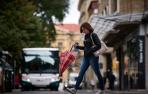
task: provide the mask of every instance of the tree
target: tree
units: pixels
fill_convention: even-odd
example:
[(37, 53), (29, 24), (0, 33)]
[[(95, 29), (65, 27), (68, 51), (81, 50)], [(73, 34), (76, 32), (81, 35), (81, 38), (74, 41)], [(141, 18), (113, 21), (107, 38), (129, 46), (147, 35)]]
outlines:
[(56, 34), (56, 33), (54, 29), (53, 17), (54, 17), (60, 21), (62, 21), (63, 17), (64, 17), (68, 7), (68, 0), (52, 0), (52, 3), (51, 0), (1, 0), (0, 7), (0, 47), (3, 49), (8, 51), (13, 54), (13, 55), (17, 60), (19, 55), (20, 57), (21, 49), (24, 47), (44, 47), (46, 42), (46, 38), (48, 37), (49, 41), (53, 41)]
[(47, 31), (51, 31), (49, 32), (48, 33), (49, 37), (47, 38), (53, 40), (55, 39), (55, 36), (54, 36), (56, 33), (54, 28), (53, 17), (54, 17), (60, 21), (62, 21), (65, 15), (65, 13), (66, 13), (68, 12), (69, 0), (52, 0), (52, 2), (49, 0), (35, 0), (35, 2), (34, 2), (37, 7), (37, 9), (35, 13), (35, 15), (41, 14), (40, 15), (41, 19), (42, 17), (43, 23), (43, 28), (46, 28)]

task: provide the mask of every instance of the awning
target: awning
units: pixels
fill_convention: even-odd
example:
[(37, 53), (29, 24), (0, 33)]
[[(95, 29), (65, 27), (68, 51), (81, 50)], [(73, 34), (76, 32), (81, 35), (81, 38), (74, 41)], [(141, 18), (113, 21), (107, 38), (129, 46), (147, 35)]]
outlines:
[(106, 17), (102, 16), (96, 15), (91, 16), (90, 21), (89, 21), (93, 28), (94, 28), (94, 33), (95, 31), (98, 35), (100, 39), (104, 39), (109, 33), (116, 33), (120, 31), (116, 30), (119, 26), (120, 28), (120, 25), (127, 24), (139, 24), (141, 21), (143, 17), (143, 13), (134, 13), (132, 14), (121, 15), (105, 16)]

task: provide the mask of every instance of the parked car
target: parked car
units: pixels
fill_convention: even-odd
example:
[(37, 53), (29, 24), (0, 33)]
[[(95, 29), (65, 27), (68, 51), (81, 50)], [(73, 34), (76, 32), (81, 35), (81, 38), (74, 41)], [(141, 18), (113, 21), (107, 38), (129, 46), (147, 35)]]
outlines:
[(12, 59), (11, 55), (9, 55), (11, 54), (7, 52), (9, 51), (0, 51), (0, 92), (11, 92), (13, 88), (13, 81), (14, 83), (13, 78), (13, 66), (10, 64), (12, 64), (11, 60), (12, 62), (11, 58)]

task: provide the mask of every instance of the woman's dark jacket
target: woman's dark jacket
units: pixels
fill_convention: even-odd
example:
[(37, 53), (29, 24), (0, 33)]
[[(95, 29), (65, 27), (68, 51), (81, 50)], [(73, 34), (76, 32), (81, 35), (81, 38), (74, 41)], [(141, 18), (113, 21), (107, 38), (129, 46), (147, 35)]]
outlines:
[[(86, 34), (84, 38), (84, 43), (83, 41), (84, 45), (85, 46), (78, 46), (80, 45), (76, 46), (77, 49), (84, 50), (84, 56), (89, 56), (94, 54), (92, 53), (100, 49), (101, 48), (101, 44), (100, 40), (97, 35), (96, 33), (88, 33), (90, 34)], [(93, 38), (93, 42), (92, 40)], [(93, 43), (94, 41), (94, 45)]]

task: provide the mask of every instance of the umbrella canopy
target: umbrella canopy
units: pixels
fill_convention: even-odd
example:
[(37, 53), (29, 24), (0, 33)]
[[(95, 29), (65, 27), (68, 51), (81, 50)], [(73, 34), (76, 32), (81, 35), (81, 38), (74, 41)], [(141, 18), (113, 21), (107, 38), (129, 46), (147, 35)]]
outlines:
[(63, 72), (67, 69), (69, 65), (73, 63), (76, 58), (76, 54), (74, 52), (70, 51), (64, 51), (66, 52), (62, 52), (60, 55), (60, 76), (62, 76)]

